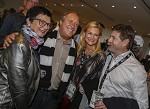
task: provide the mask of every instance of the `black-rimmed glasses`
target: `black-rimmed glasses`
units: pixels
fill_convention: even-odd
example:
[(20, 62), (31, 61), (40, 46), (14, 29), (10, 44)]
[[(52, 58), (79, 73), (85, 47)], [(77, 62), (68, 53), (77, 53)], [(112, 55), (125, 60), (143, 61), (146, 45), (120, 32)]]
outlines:
[(41, 19), (32, 19), (34, 20), (38, 20), (39, 21), (39, 25), (42, 27), (45, 27), (43, 26), (47, 25), (47, 27), (51, 28), (52, 24), (51, 26), (51, 23), (47, 23), (47, 22)]

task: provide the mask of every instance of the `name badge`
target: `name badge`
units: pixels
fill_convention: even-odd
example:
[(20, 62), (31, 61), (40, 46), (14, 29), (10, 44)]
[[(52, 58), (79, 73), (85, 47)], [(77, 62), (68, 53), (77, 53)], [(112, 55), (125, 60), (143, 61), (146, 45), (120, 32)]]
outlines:
[(74, 95), (76, 90), (76, 86), (75, 86), (74, 82), (70, 82), (66, 92), (66, 94), (71, 101)]
[(104, 96), (104, 94), (99, 91), (93, 90), (93, 91), (90, 103), (90, 107), (94, 108), (95, 107), (95, 103), (102, 100)]

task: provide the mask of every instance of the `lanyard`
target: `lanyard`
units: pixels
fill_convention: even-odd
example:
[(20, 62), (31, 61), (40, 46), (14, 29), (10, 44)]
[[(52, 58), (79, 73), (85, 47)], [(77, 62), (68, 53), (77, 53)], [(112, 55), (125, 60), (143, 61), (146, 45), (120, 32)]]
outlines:
[(104, 75), (99, 83), (99, 87), (98, 85), (99, 90), (101, 90), (103, 84), (106, 78), (107, 74), (117, 67), (122, 63), (128, 59), (132, 54), (133, 53), (130, 53), (120, 61), (114, 66), (110, 69), (109, 68), (110, 64), (112, 60), (112, 57), (111, 59), (104, 74)]

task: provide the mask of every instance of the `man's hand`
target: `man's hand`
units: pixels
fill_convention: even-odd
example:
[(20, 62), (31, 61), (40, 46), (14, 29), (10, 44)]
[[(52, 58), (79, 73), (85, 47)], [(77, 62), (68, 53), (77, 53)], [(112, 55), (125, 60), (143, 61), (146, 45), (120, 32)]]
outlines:
[(6, 37), (3, 43), (3, 48), (4, 48), (8, 47), (19, 33), (18, 32), (14, 32), (16, 33), (13, 33), (7, 36)]
[(95, 108), (93, 109), (107, 109), (105, 105), (102, 101), (97, 101), (99, 102), (95, 103)]

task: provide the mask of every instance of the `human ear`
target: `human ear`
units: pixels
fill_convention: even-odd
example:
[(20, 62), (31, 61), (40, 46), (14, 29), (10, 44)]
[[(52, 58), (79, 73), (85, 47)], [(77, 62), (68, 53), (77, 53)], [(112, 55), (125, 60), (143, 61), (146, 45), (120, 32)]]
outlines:
[(123, 45), (123, 46), (127, 46), (129, 43), (129, 39), (126, 39), (122, 42), (124, 42)]

